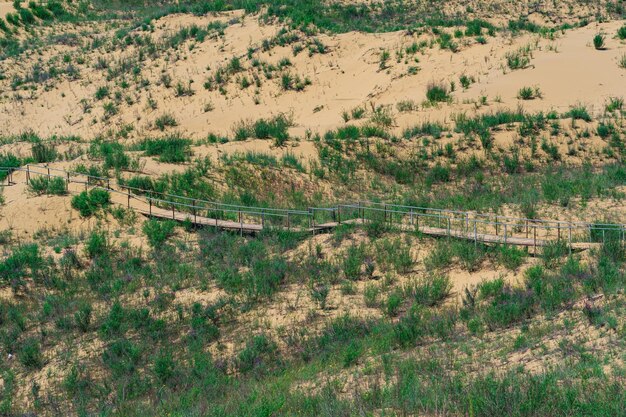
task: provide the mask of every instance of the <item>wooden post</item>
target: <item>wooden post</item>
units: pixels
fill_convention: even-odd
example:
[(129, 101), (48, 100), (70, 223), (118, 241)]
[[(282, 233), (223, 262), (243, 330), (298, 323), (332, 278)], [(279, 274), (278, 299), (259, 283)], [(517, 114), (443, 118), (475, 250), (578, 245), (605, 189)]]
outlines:
[(71, 181), (70, 177), (70, 173), (68, 171), (66, 178), (66, 190), (69, 191), (69, 185)]
[(290, 212), (287, 212), (287, 227), (288, 231), (292, 230), (290, 228)]
[(265, 212), (263, 208), (261, 209), (262, 223), (262, 228), (265, 229)]
[(411, 209), (410, 212), (410, 226), (413, 226), (414, 221), (413, 220), (413, 209)]
[(560, 222), (557, 223), (558, 233), (558, 239), (560, 242), (561, 238), (561, 233)]
[(175, 220), (175, 206), (173, 202), (172, 205), (172, 219)]
[(151, 218), (152, 214), (152, 199), (149, 199), (149, 215)]
[(507, 242), (507, 225), (505, 222), (504, 227), (504, 243), (506, 246)]
[(466, 219), (465, 226), (465, 232), (467, 233), (469, 230), (469, 213), (466, 212), (465, 215)]
[(48, 166), (47, 171), (47, 176), (50, 181), (51, 176), (50, 172), (50, 168)]
[(533, 240), (534, 253), (535, 257), (537, 254), (536, 237), (536, 225), (534, 225), (533, 230), (534, 231), (533, 236), (534, 234)]
[(364, 209), (361, 208), (361, 203), (359, 200), (358, 205), (358, 214), (361, 218), (361, 222), (364, 223)]
[(194, 220), (194, 224), (198, 225), (197, 224), (197, 220), (196, 209), (196, 201), (195, 199), (192, 201), (193, 205), (193, 210)]
[(498, 217), (496, 214), (495, 219), (495, 226), (496, 236), (498, 236)]
[(26, 167), (27, 169), (27, 184), (29, 184), (30, 180), (30, 172), (28, 163)]
[(130, 203), (131, 197), (130, 188), (127, 188), (127, 205), (130, 210)]
[(240, 229), (240, 236), (243, 236), (243, 223), (241, 209), (239, 209), (239, 214), (238, 212), (239, 217)]
[(568, 233), (568, 240), (569, 252), (571, 255), (572, 249), (572, 230), (571, 223), (569, 224)]
[[(341, 225), (341, 205), (338, 205), (337, 208), (337, 214), (338, 224)], [(289, 217), (289, 214), (288, 215)]]
[(475, 246), (477, 246), (477, 223), (475, 217), (474, 219), (474, 238)]
[(384, 221), (386, 224), (387, 220), (387, 204), (385, 204), (384, 207)]
[(526, 228), (526, 238), (530, 237), (529, 236), (529, 224), (528, 220), (525, 220)]
[(450, 237), (451, 221), (449, 217), (447, 219), (447, 234), (449, 240)]

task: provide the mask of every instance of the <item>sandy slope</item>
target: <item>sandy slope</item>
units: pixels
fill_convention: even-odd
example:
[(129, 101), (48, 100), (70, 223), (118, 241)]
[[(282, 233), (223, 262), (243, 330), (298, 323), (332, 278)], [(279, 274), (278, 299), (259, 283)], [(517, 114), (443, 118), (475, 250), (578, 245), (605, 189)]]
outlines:
[[(323, 131), (342, 125), (341, 112), (362, 105), (394, 105), (401, 100), (424, 101), (426, 84), (433, 80), (456, 83), (457, 91), (451, 104), (399, 116), (397, 124), (401, 127), (429, 120), (448, 120), (453, 113), (474, 111), (475, 105), (466, 103), (487, 95), (489, 105), (478, 110), (487, 113), (497, 108), (518, 106), (517, 91), (524, 86), (537, 86), (544, 92), (544, 99), (522, 103), (527, 110), (564, 110), (577, 103), (587, 104), (599, 112), (608, 96), (626, 96), (626, 71), (617, 67), (617, 58), (626, 51), (626, 46), (611, 37), (622, 22), (606, 23), (568, 31), (553, 41), (530, 35), (513, 38), (504, 35), (489, 39), (488, 44), (461, 46), (461, 52), (455, 53), (435, 47), (417, 55), (420, 62), (416, 65), (409, 56), (397, 62), (394, 54), (419, 39), (402, 32), (379, 34), (350, 33), (333, 36), (322, 35), (318, 38), (329, 47), (330, 53), (308, 57), (306, 51), (294, 57), (290, 47), (277, 47), (268, 52), (259, 52), (256, 56), (263, 61), (276, 64), (281, 58), (288, 57), (293, 64), (290, 73), (311, 78), (312, 84), (303, 92), (281, 91), (278, 79), (264, 80), (258, 92), (260, 105), (254, 104), (255, 86), (243, 90), (233, 81), (228, 87), (228, 96), (202, 88), (202, 84), (214, 70), (234, 56), (242, 56), (248, 78), (253, 74), (245, 54), (249, 47), (257, 47), (277, 32), (279, 27), (261, 24), (249, 16), (227, 28), (225, 38), (196, 44), (190, 52), (186, 46), (174, 55), (148, 60), (141, 74), (152, 82), (147, 89), (130, 89), (126, 92), (133, 98), (134, 104), (121, 104), (119, 115), (102, 121), (102, 102), (92, 99), (96, 89), (104, 84), (114, 88), (113, 82), (107, 82), (105, 72), (96, 70), (91, 66), (81, 70), (81, 78), (75, 81), (63, 80), (45, 91), (40, 88), (30, 97), (25, 92), (6, 94), (0, 102), (0, 131), (7, 133), (19, 133), (30, 128), (43, 135), (71, 133), (91, 137), (122, 124), (134, 124), (136, 135), (157, 134), (151, 127), (156, 117), (166, 112), (174, 115), (181, 130), (194, 137), (201, 138), (212, 132), (230, 134), (235, 124), (243, 119), (254, 119), (271, 116), (280, 112), (292, 114), (297, 124), (292, 133), (302, 136), (306, 130)], [(185, 26), (241, 17), (240, 12), (217, 17), (169, 16), (160, 20), (153, 37), (158, 38)], [(535, 48), (530, 68), (511, 72), (503, 67), (506, 53), (530, 44)], [(159, 79), (162, 73), (171, 74), (173, 80), (191, 80), (195, 94), (190, 97), (174, 97), (172, 90), (160, 85)], [(607, 33), (608, 50), (596, 51), (590, 45), (593, 35), (600, 31)], [(477, 80), (467, 91), (460, 91), (459, 78), (463, 73)], [(379, 70), (379, 58), (381, 50), (389, 50), (391, 57), (387, 70)], [(80, 100), (86, 100), (94, 106), (91, 114), (83, 114)], [(157, 110), (146, 109), (148, 96), (158, 103)], [(417, 75), (407, 75), (409, 66), (420, 66)], [(67, 52), (68, 47), (59, 47), (48, 58)], [(215, 109), (205, 113), (204, 105), (210, 102)], [(102, 51), (96, 51), (89, 56), (92, 63)], [(131, 52), (111, 54), (117, 57)]]
[(11, 13), (15, 11), (14, 7), (13, 6), (13, 2), (0, 2), (0, 17), (4, 18), (8, 13)]

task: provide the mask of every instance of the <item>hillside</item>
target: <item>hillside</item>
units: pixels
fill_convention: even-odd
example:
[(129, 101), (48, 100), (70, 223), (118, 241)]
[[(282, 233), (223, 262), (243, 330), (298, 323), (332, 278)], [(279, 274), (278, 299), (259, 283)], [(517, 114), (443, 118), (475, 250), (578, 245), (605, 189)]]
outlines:
[(540, 2), (535, 1), (361, 0), (88, 1), (0, 2), (0, 415), (205, 416), (625, 416), (626, 310), (626, 146), (626, 6), (620, 0)]

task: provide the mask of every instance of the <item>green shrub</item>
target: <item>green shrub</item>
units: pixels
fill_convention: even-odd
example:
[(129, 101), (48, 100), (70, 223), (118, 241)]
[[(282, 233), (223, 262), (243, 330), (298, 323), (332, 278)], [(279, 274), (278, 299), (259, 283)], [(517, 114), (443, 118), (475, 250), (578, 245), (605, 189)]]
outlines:
[(72, 198), (72, 207), (79, 211), (82, 217), (89, 217), (98, 212), (98, 211), (107, 207), (111, 204), (109, 192), (105, 190), (96, 188), (89, 191), (84, 191)]
[[(7, 168), (19, 168), (22, 164), (21, 159), (11, 153), (0, 153), (0, 167)], [(3, 181), (8, 175), (8, 171), (0, 171), (0, 181)]]
[(277, 146), (282, 146), (289, 138), (288, 128), (293, 125), (293, 121), (287, 116), (283, 114), (280, 114), (272, 118), (266, 119), (260, 119), (254, 122), (247, 122), (243, 121), (237, 124), (234, 129), (234, 139), (239, 141), (249, 139), (247, 138), (266, 139), (274, 139)]
[(617, 32), (617, 35), (620, 40), (626, 40), (626, 25), (624, 25), (620, 27)]
[(156, 139), (147, 139), (140, 143), (139, 148), (144, 151), (147, 156), (158, 156), (159, 161), (166, 163), (182, 163), (188, 161), (192, 153), (191, 148), (191, 140), (182, 138), (178, 136), (170, 136)]
[(402, 346), (409, 346), (420, 342), (424, 337), (431, 336), (445, 339), (453, 332), (458, 316), (455, 310), (447, 309), (437, 313), (430, 310), (419, 308), (412, 308), (406, 315), (401, 318), (393, 328), (394, 338), (397, 343)]
[(19, 8), (18, 11), (19, 16), (21, 21), (26, 25), (30, 25), (35, 23), (35, 18), (34, 14), (29, 10), (31, 9), (23, 8)]
[(449, 166), (442, 165), (438, 163), (430, 169), (427, 174), (425, 180), (426, 185), (429, 187), (437, 183), (445, 182), (449, 182), (451, 179), (451, 171)]
[(605, 37), (603, 34), (599, 33), (594, 36), (593, 41), (594, 48), (597, 50), (603, 50), (605, 47)]
[(39, 342), (33, 337), (27, 339), (23, 342), (20, 350), (18, 353), (18, 357), (21, 363), (27, 368), (32, 370), (35, 369), (41, 369), (44, 363)]
[(97, 257), (102, 256), (108, 253), (108, 241), (105, 232), (93, 231), (89, 236), (86, 242), (85, 246), (85, 250), (88, 256), (92, 259)]
[(497, 262), (501, 265), (510, 270), (516, 270), (524, 263), (525, 252), (521, 249), (514, 246), (507, 245), (503, 245), (498, 247), (496, 254)]
[(155, 119), (155, 125), (160, 131), (164, 131), (167, 127), (174, 127), (178, 125), (178, 123), (173, 115), (169, 113), (160, 116)]
[(46, 263), (40, 252), (39, 248), (37, 244), (27, 244), (13, 249), (13, 251), (7, 258), (0, 262), (0, 279), (8, 283), (15, 292), (26, 284), (24, 279), (29, 276), (37, 280), (45, 269)]
[(569, 253), (567, 242), (560, 240), (556, 241), (549, 242), (543, 247), (542, 254), (542, 259), (544, 263), (547, 267), (554, 267), (559, 261), (561, 259)]
[(275, 361), (278, 350), (276, 343), (267, 336), (263, 334), (255, 336), (247, 342), (246, 346), (237, 356), (237, 368), (240, 372), (245, 373), (255, 370), (256, 371), (263, 370)]
[(162, 248), (165, 243), (174, 233), (176, 222), (168, 220), (164, 221), (150, 219), (143, 224), (142, 229), (148, 240), (151, 247), (155, 249)]
[(365, 286), (363, 294), (364, 298), (364, 302), (366, 306), (372, 308), (378, 306), (380, 290), (379, 286), (373, 283), (369, 283)]
[(32, 156), (35, 162), (40, 163), (46, 163), (55, 161), (57, 157), (57, 152), (55, 146), (52, 144), (48, 144), (41, 142), (39, 142), (32, 145), (31, 150)]
[(398, 238), (396, 239), (384, 239), (378, 242), (376, 246), (376, 257), (381, 267), (388, 268), (392, 268), (399, 273), (408, 273), (414, 264), (414, 260), (411, 254), (411, 245), (402, 241), (402, 239)]
[(534, 266), (527, 270), (525, 276), (526, 286), (532, 290), (538, 304), (540, 304), (544, 311), (549, 312), (555, 312), (565, 304), (573, 301), (576, 294), (574, 286), (575, 281), (570, 275), (561, 272), (551, 273), (546, 273), (544, 269), (540, 266)]
[[(129, 169), (131, 162), (129, 156), (125, 154), (123, 145), (117, 142), (112, 142), (97, 140), (90, 145), (89, 154), (93, 158), (104, 159), (104, 168), (109, 169), (113, 168), (119, 170)], [(90, 175), (94, 175), (91, 172)]]
[(133, 374), (137, 371), (142, 354), (141, 349), (130, 341), (124, 338), (112, 342), (104, 351), (102, 355), (102, 359), (105, 366), (111, 371), (114, 378), (118, 378)]
[(352, 366), (356, 364), (363, 353), (363, 349), (362, 344), (356, 341), (353, 341), (346, 346), (345, 350), (344, 348), (342, 363), (343, 361), (343, 367), (346, 368)]
[(517, 288), (513, 288), (507, 285), (502, 285), (499, 289), (499, 291), (494, 293), (483, 313), (483, 320), (490, 330), (493, 330), (500, 327), (507, 327), (530, 317), (534, 310), (534, 300), (532, 291)]
[(66, 182), (63, 178), (55, 177), (49, 178), (44, 176), (35, 177), (30, 179), (28, 186), (29, 191), (35, 194), (40, 195), (46, 194), (53, 195), (63, 195), (67, 194), (66, 186)]
[(401, 291), (392, 291), (387, 297), (384, 307), (385, 307), (385, 313), (390, 317), (394, 317), (398, 315), (401, 306), (403, 301), (403, 295)]
[(419, 304), (430, 307), (441, 304), (445, 299), (449, 297), (452, 289), (452, 283), (447, 275), (430, 275), (424, 278), (414, 280), (404, 286), (404, 293), (408, 296), (412, 297)]
[(530, 63), (530, 51), (523, 48), (516, 51), (507, 53), (505, 57), (506, 58), (507, 66), (512, 70), (524, 69), (528, 67)]
[(205, 308), (199, 303), (194, 303), (191, 310), (190, 325), (192, 331), (190, 335), (190, 339), (204, 343), (209, 343), (218, 339), (220, 334), (219, 328), (216, 326), (217, 316), (214, 312), (212, 306)]
[(89, 331), (91, 326), (92, 314), (92, 307), (90, 303), (84, 302), (79, 305), (78, 310), (74, 314), (74, 321), (75, 325), (81, 332), (85, 333)]
[(574, 106), (563, 116), (571, 118), (575, 120), (582, 120), (587, 122), (591, 122), (592, 118), (588, 111), (586, 107), (582, 106)]
[(539, 88), (535, 87), (536, 88), (528, 87), (524, 87), (519, 90), (517, 97), (522, 100), (533, 100), (537, 98), (542, 98), (542, 94)]
[(175, 376), (176, 372), (177, 365), (173, 358), (171, 352), (160, 352), (154, 361), (153, 371), (159, 381), (164, 384), (168, 383), (171, 379)]
[(448, 89), (444, 84), (432, 82), (427, 85), (427, 89), (426, 96), (427, 100), (434, 103), (439, 102), (445, 102), (450, 100), (450, 97)]
[(426, 257), (424, 260), (424, 264), (428, 270), (439, 269), (443, 269), (451, 265), (453, 260), (453, 251), (450, 244), (446, 241), (441, 240), (436, 243), (435, 246)]
[(346, 250), (342, 264), (342, 269), (344, 274), (347, 279), (354, 281), (358, 280), (361, 276), (361, 272), (362, 266), (365, 260), (365, 248), (363, 244), (359, 245), (355, 245), (353, 244)]
[(259, 300), (263, 298), (270, 298), (278, 289), (280, 285), (285, 279), (287, 272), (287, 264), (282, 257), (278, 256), (273, 258), (264, 257), (253, 261), (251, 269), (243, 277), (243, 285), (246, 298), (249, 302)]

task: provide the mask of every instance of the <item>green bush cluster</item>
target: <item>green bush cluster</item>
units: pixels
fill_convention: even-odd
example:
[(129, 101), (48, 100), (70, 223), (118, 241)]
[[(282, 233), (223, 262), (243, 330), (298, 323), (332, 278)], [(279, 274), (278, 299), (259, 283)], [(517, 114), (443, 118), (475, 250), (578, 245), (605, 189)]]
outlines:
[(96, 188), (89, 191), (84, 191), (72, 198), (72, 207), (79, 211), (81, 216), (86, 217), (90, 217), (102, 209), (107, 207), (111, 204), (109, 192), (102, 189)]

